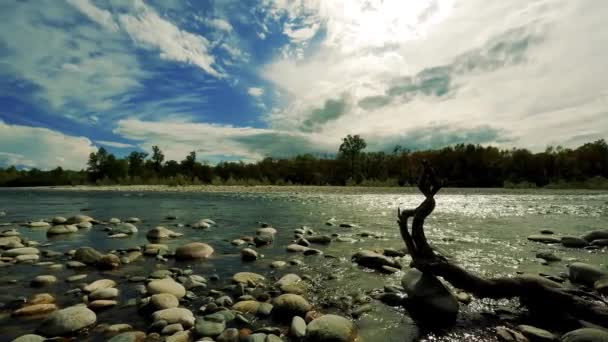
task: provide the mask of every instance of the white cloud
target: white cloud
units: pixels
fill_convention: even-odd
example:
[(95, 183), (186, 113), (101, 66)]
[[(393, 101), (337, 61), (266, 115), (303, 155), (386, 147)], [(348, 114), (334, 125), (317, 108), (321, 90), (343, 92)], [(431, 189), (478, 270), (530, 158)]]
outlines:
[(66, 135), (62, 133), (45, 128), (6, 124), (0, 120), (0, 166), (16, 165), (31, 168), (50, 169), (60, 166), (67, 169), (79, 170), (85, 168), (90, 153), (96, 150), (89, 138)]
[(217, 18), (208, 21), (209, 25), (219, 30), (225, 31), (230, 33), (233, 29), (232, 25), (227, 21), (223, 19)]
[(92, 20), (108, 30), (116, 32), (119, 28), (117, 24), (112, 17), (112, 14), (108, 11), (97, 8), (95, 5), (91, 4), (89, 0), (67, 0), (68, 3), (75, 7)]
[(213, 67), (215, 60), (214, 56), (209, 52), (209, 42), (205, 37), (182, 30), (172, 23), (162, 18), (151, 8), (145, 5), (143, 2), (137, 1), (134, 7), (134, 13), (119, 15), (119, 21), (121, 25), (131, 37), (135, 41), (146, 47), (150, 47), (159, 49), (161, 58), (194, 64), (212, 76), (220, 78), (225, 76)]
[(264, 94), (264, 90), (262, 88), (258, 87), (252, 87), (248, 88), (248, 94), (255, 97), (259, 97), (263, 95)]
[[(292, 38), (285, 53), (279, 56), (261, 72), (264, 77), (286, 93), (281, 99), (286, 105), (265, 117), (272, 128), (282, 130), (297, 130), (329, 101), (348, 94), (352, 104), (344, 113), (315, 127), (315, 132), (324, 136), (339, 136), (355, 132), (375, 140), (391, 141), (413, 132), (438, 125), (451, 127), (459, 131), (475, 130), (479, 126), (490, 127), (502, 133), (496, 143), (525, 146), (541, 151), (547, 144), (563, 144), (571, 146), (608, 135), (607, 93), (603, 84), (608, 75), (604, 60), (608, 57), (608, 50), (603, 42), (608, 41), (608, 31), (604, 30), (603, 18), (608, 14), (608, 5), (587, 1), (526, 1), (490, 2), (479, 0), (456, 4), (452, 1), (355, 1), (284, 1), (274, 0), (268, 17), (285, 19), (299, 29), (308, 28), (307, 34), (293, 36), (294, 31), (283, 30)], [(323, 40), (311, 46), (309, 38), (319, 22), (324, 31)], [(367, 109), (357, 104), (365, 100), (372, 104)], [(406, 84), (407, 76), (419, 83)]]
[(133, 148), (136, 146), (132, 144), (131, 144), (116, 142), (112, 141), (100, 140), (96, 140), (95, 142), (102, 145), (118, 148)]

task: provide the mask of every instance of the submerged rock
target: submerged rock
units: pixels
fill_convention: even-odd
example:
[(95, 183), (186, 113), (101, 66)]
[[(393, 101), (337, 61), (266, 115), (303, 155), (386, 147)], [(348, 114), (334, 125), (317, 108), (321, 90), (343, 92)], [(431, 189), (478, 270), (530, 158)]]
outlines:
[(566, 247), (576, 248), (580, 248), (588, 246), (589, 243), (585, 240), (581, 238), (572, 236), (562, 236), (561, 241), (562, 245)]
[(402, 267), (399, 263), (393, 260), (388, 257), (378, 253), (372, 251), (366, 250), (362, 250), (353, 255), (351, 259), (358, 264), (362, 266), (378, 270), (382, 270), (383, 266), (387, 266), (392, 267), (397, 269), (401, 269)]
[(608, 239), (608, 229), (604, 229), (606, 230), (596, 230), (588, 232), (581, 237), (588, 242), (592, 242), (596, 240), (604, 239)]
[(591, 328), (584, 328), (571, 331), (565, 334), (561, 338), (561, 342), (608, 342), (608, 331), (599, 329)]
[(240, 272), (235, 274), (234, 274), (232, 278), (233, 282), (250, 286), (256, 286), (265, 282), (266, 278), (263, 276), (259, 274), (250, 272)]
[(577, 283), (592, 287), (596, 281), (604, 278), (608, 278), (608, 271), (600, 268), (596, 266), (580, 262), (576, 262), (568, 265), (569, 273), (569, 278), (573, 283)]
[(147, 238), (151, 240), (155, 240), (173, 238), (179, 237), (183, 235), (183, 234), (175, 232), (171, 230), (161, 226), (158, 226), (148, 231), (146, 235)]
[(48, 229), (46, 234), (49, 236), (56, 235), (68, 234), (73, 233), (78, 231), (78, 229), (76, 225), (65, 225), (61, 224), (63, 225), (57, 225), (53, 226)]
[(243, 261), (255, 261), (259, 257), (258, 253), (254, 250), (250, 248), (245, 248), (240, 251), (241, 257)]
[(357, 336), (357, 331), (355, 325), (347, 319), (336, 315), (328, 314), (312, 320), (308, 325), (306, 329), (307, 340), (318, 342), (354, 342)]
[(416, 269), (409, 269), (402, 279), (402, 285), (408, 296), (406, 307), (415, 319), (426, 325), (441, 327), (453, 325), (457, 317), (459, 309), (459, 304), (452, 292), (436, 277), (428, 274), (424, 274)]
[(535, 234), (527, 237), (527, 239), (531, 241), (545, 243), (549, 244), (556, 243), (561, 243), (561, 239), (552, 235), (542, 234)]
[(131, 235), (138, 232), (138, 230), (136, 226), (131, 223), (130, 224), (128, 221), (124, 223), (120, 223), (111, 228), (111, 232), (114, 234), (121, 234), (119, 233)]
[(46, 336), (51, 337), (67, 335), (73, 333), (90, 326), (96, 323), (97, 319), (96, 315), (93, 311), (82, 305), (77, 305), (53, 312), (41, 325), (38, 329), (38, 332)]
[(71, 225), (80, 223), (85, 222), (92, 222), (96, 221), (91, 217), (86, 215), (75, 215), (77, 216), (73, 216), (67, 219), (66, 224)]
[(528, 325), (520, 325), (516, 328), (526, 337), (532, 341), (545, 342), (558, 341), (558, 337), (552, 333), (543, 329)]

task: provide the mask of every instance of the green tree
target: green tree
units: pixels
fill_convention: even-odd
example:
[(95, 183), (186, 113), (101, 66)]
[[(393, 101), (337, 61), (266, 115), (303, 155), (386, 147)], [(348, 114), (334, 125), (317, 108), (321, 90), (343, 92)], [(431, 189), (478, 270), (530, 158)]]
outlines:
[(149, 154), (145, 152), (140, 152), (134, 151), (129, 154), (127, 158), (129, 169), (129, 173), (130, 177), (143, 176), (145, 160)]
[(350, 163), (350, 169), (351, 179), (355, 180), (355, 170), (356, 162), (359, 157), (361, 153), (367, 146), (365, 140), (358, 135), (353, 136), (349, 134), (347, 137), (343, 138), (343, 141), (339, 148), (339, 153), (345, 157)]
[(154, 168), (158, 175), (161, 172), (163, 163), (165, 157), (163, 153), (158, 146), (157, 147), (156, 145), (152, 147), (152, 153), (153, 153), (151, 158)]

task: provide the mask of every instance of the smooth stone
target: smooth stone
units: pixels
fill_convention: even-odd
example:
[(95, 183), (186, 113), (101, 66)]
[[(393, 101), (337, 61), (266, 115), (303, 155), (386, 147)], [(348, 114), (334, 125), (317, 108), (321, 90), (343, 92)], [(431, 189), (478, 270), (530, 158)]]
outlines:
[(250, 335), (247, 341), (248, 342), (266, 342), (267, 336), (267, 334), (263, 333), (255, 333)]
[(532, 326), (527, 325), (520, 325), (516, 327), (521, 333), (533, 342), (547, 342), (558, 341), (558, 337), (552, 333), (548, 331)]
[(76, 261), (89, 265), (93, 265), (97, 264), (101, 260), (104, 255), (95, 249), (91, 247), (81, 247), (76, 250), (73, 259)]
[(269, 303), (265, 303), (263, 302), (262, 304), (261, 302), (257, 312), (257, 314), (260, 316), (269, 316), (271, 313), (273, 309), (273, 305)]
[(127, 222), (123, 223), (118, 224), (111, 228), (111, 232), (114, 233), (133, 234), (138, 232), (138, 230), (136, 226), (131, 223)]
[(303, 255), (307, 256), (314, 255), (323, 255), (323, 251), (319, 250), (320, 249), (308, 248), (307, 250), (303, 252)]
[(39, 260), (40, 256), (36, 254), (28, 254), (24, 255), (19, 255), (14, 258), (15, 261), (19, 263), (24, 262), (34, 262)]
[(562, 245), (566, 247), (576, 248), (580, 248), (588, 246), (589, 244), (587, 241), (581, 238), (572, 236), (562, 236), (561, 241)]
[(153, 305), (156, 310), (160, 310), (172, 308), (175, 308), (179, 306), (179, 301), (177, 297), (172, 294), (168, 293), (158, 293), (160, 294), (155, 294), (150, 297), (150, 304)]
[(608, 295), (608, 276), (607, 278), (603, 278), (598, 280), (594, 283), (594, 289), (599, 293), (603, 295)]
[(288, 264), (284, 261), (273, 261), (270, 266), (271, 268), (278, 269), (285, 267)]
[(76, 224), (84, 222), (92, 222), (95, 220), (91, 217), (86, 215), (74, 215), (76, 216), (69, 217), (66, 222), (66, 224)]
[(569, 273), (569, 278), (573, 283), (577, 283), (585, 285), (592, 287), (597, 280), (604, 278), (608, 278), (608, 270), (602, 269), (596, 266), (580, 262), (576, 262), (568, 265)]
[(0, 237), (0, 248), (6, 248), (9, 246), (16, 246), (17, 244), (21, 244), (21, 238), (18, 236), (2, 236), (4, 237)]
[(141, 219), (136, 217), (130, 217), (126, 219), (125, 222), (130, 223), (137, 223), (141, 222)]
[(542, 234), (534, 234), (527, 237), (528, 240), (536, 242), (551, 244), (554, 243), (561, 243), (561, 239), (552, 235)]
[(54, 226), (53, 226), (48, 229), (46, 234), (49, 236), (56, 235), (68, 234), (73, 233), (78, 231), (78, 228), (74, 225), (56, 225)]
[(40, 252), (37, 248), (31, 247), (23, 247), (19, 248), (15, 248), (7, 250), (3, 252), (2, 251), (2, 256), (11, 257), (16, 257), (20, 255), (29, 255), (40, 254)]
[(274, 235), (268, 234), (264, 234), (260, 235), (256, 235), (254, 238), (254, 244), (258, 247), (269, 245), (271, 245), (274, 241)]
[(113, 324), (106, 327), (103, 332), (108, 335), (115, 335), (124, 332), (132, 330), (133, 328), (132, 326), (128, 324), (123, 323), (121, 324)]
[(99, 279), (85, 286), (83, 289), (86, 292), (91, 293), (97, 290), (107, 288), (111, 288), (116, 286), (116, 282), (110, 279)]
[(436, 277), (428, 274), (424, 274), (416, 269), (411, 269), (406, 272), (401, 282), (405, 291), (408, 295), (407, 305), (406, 307), (415, 319), (425, 324), (442, 327), (452, 325), (455, 321), (457, 317), (459, 309), (459, 305), (457, 300), (451, 291)]
[(179, 299), (186, 295), (186, 291), (185, 287), (181, 284), (177, 283), (176, 281), (171, 278), (162, 278), (164, 279), (153, 280), (147, 284), (147, 291), (151, 294), (169, 293), (173, 295)]
[(87, 265), (81, 262), (72, 260), (73, 261), (66, 262), (67, 269), (68, 268), (74, 269), (85, 268)]
[(50, 226), (51, 226), (48, 222), (40, 221), (34, 221), (32, 222), (31, 222), (27, 225), (31, 228), (46, 228)]
[(353, 323), (349, 320), (340, 316), (329, 314), (312, 320), (308, 325), (306, 330), (307, 340), (319, 342), (354, 342), (357, 336), (357, 330)]
[(358, 264), (362, 266), (378, 270), (382, 269), (383, 266), (389, 266), (397, 269), (401, 269), (401, 265), (397, 262), (381, 254), (372, 251), (366, 250), (362, 250), (353, 255), (351, 259)]
[(280, 287), (283, 286), (294, 285), (302, 281), (301, 277), (296, 274), (286, 274), (278, 280), (275, 284), (276, 285)]
[(305, 321), (302, 317), (298, 316), (294, 316), (291, 323), (289, 332), (291, 336), (297, 339), (300, 339), (306, 336), (306, 332), (307, 326)]
[(161, 330), (161, 334), (166, 335), (172, 335), (178, 332), (184, 331), (184, 329), (182, 325), (178, 323), (173, 323), (175, 324), (170, 324), (166, 326)]
[(247, 243), (247, 242), (241, 239), (235, 239), (231, 241), (231, 244), (235, 246), (239, 246)]
[(274, 299), (273, 303), (274, 305), (273, 311), (273, 315), (282, 320), (291, 320), (295, 316), (304, 316), (311, 308), (311, 306), (306, 299), (299, 295), (293, 294), (282, 294)]
[(111, 224), (117, 224), (121, 223), (121, 220), (118, 218), (110, 218), (108, 222)]
[(562, 259), (551, 252), (540, 252), (536, 254), (536, 258), (542, 259), (547, 261), (548, 262), (557, 262), (562, 260)]
[(40, 304), (36, 304), (28, 305), (14, 311), (12, 316), (36, 316), (40, 315), (47, 314), (56, 310), (57, 310), (57, 306), (52, 303), (44, 303)]
[(118, 302), (114, 300), (106, 300), (100, 299), (102, 300), (95, 300), (89, 303), (88, 307), (93, 310), (100, 310), (115, 306), (119, 303)]
[(193, 242), (185, 245), (181, 246), (176, 249), (175, 254), (176, 259), (181, 260), (206, 259), (210, 257), (213, 254), (214, 250), (210, 245), (203, 243), (197, 242)]
[(197, 335), (203, 337), (216, 337), (222, 333), (226, 329), (226, 325), (224, 321), (219, 322), (210, 321), (198, 318), (195, 325), (195, 330)]
[(34, 278), (29, 284), (33, 287), (40, 287), (47, 286), (53, 284), (57, 282), (57, 278), (55, 276), (51, 275), (39, 275)]
[(234, 328), (229, 328), (225, 330), (216, 338), (216, 342), (239, 342), (239, 333), (238, 329)]
[(241, 257), (243, 261), (253, 261), (259, 258), (259, 257), (258, 253), (254, 250), (250, 248), (245, 248), (240, 251)]
[(499, 326), (495, 328), (495, 331), (499, 339), (499, 341), (512, 342), (529, 342), (528, 338), (527, 338), (522, 334), (520, 332), (510, 328), (508, 328), (504, 326)]
[(215, 300), (215, 302), (218, 306), (229, 307), (233, 305), (233, 303), (232, 298), (231, 298), (228, 296), (221, 296)]
[(152, 314), (152, 319), (155, 321), (164, 320), (169, 324), (180, 323), (184, 328), (188, 329), (194, 325), (195, 321), (194, 315), (190, 310), (183, 308), (175, 307), (177, 308), (170, 308), (157, 311)]
[(308, 247), (297, 244), (291, 244), (287, 246), (287, 251), (290, 252), (295, 253), (304, 252), (310, 249)]
[(598, 239), (591, 242), (592, 247), (593, 246), (603, 247), (608, 246), (608, 239)]
[(153, 240), (163, 239), (174, 238), (182, 236), (183, 234), (175, 232), (171, 230), (161, 226), (158, 226), (148, 231), (146, 235), (147, 238)]
[(46, 341), (46, 338), (39, 335), (31, 334), (27, 334), (16, 338), (17, 339), (12, 340), (12, 342), (42, 342)]
[(583, 235), (582, 238), (587, 241), (590, 242), (597, 240), (604, 239), (608, 239), (608, 229), (604, 229), (606, 230), (598, 230), (590, 231)]
[(192, 228), (199, 229), (206, 229), (211, 228), (211, 227), (213, 224), (209, 222), (211, 220), (206, 219), (202, 219), (190, 225)]
[(326, 245), (331, 243), (331, 237), (330, 237), (326, 235), (315, 235), (307, 237), (307, 241), (311, 242), (309, 243), (321, 244)]
[(146, 334), (144, 332), (138, 331), (131, 331), (127, 332), (124, 332), (117, 335), (109, 339), (108, 342), (144, 342), (146, 338)]
[(260, 306), (260, 303), (254, 300), (243, 300), (245, 301), (240, 301), (236, 303), (232, 306), (232, 309), (239, 312), (244, 313), (255, 315), (256, 315)]
[(251, 286), (256, 286), (262, 284), (266, 279), (265, 277), (259, 274), (251, 272), (240, 272), (235, 274), (234, 274), (232, 278), (233, 282), (240, 284), (248, 285)]
[(567, 333), (562, 336), (561, 339), (562, 342), (608, 342), (608, 332), (607, 330), (592, 328), (582, 328)]
[(51, 294), (47, 293), (40, 293), (32, 296), (27, 302), (28, 305), (39, 304), (47, 304), (54, 303), (55, 299)]
[(83, 222), (76, 224), (76, 226), (79, 229), (89, 229), (93, 226), (91, 222)]
[(50, 314), (48, 318), (44, 321), (38, 329), (38, 332), (46, 336), (50, 337), (67, 335), (73, 333), (96, 323), (97, 319), (96, 315), (93, 311), (82, 305), (78, 305), (56, 311)]
[(89, 300), (102, 300), (113, 299), (117, 297), (118, 297), (119, 291), (118, 289), (111, 287), (110, 288), (106, 288), (98, 289), (88, 295)]
[(64, 217), (60, 216), (56, 216), (51, 220), (52, 224), (56, 225), (61, 224), (63, 224), (68, 220)]

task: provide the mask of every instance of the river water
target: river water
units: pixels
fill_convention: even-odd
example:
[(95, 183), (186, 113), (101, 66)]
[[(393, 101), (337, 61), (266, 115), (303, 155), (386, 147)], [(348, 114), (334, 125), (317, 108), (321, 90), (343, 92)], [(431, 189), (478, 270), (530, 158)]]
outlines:
[[(28, 189), (1, 189), (0, 194), (0, 210), (8, 214), (0, 219), (0, 223), (13, 223), (3, 229), (17, 228), (23, 237), (51, 245), (41, 248), (61, 252), (84, 246), (90, 246), (102, 251), (141, 246), (148, 243), (145, 236), (148, 229), (161, 225), (182, 233), (183, 237), (162, 242), (173, 248), (190, 241), (206, 242), (215, 248), (215, 257), (205, 262), (177, 263), (171, 259), (163, 264), (149, 257), (104, 274), (91, 269), (77, 271), (69, 269), (51, 271), (42, 266), (20, 264), (0, 269), (0, 303), (42, 291), (28, 287), (29, 281), (38, 274), (54, 274), (61, 280), (74, 273), (89, 273), (88, 281), (108, 277), (119, 280), (122, 302), (136, 296), (125, 276), (147, 275), (154, 269), (176, 266), (192, 268), (195, 274), (206, 276), (216, 274), (227, 283), (233, 273), (250, 270), (275, 279), (286, 273), (309, 275), (318, 280), (309, 298), (313, 303), (372, 290), (387, 284), (398, 284), (402, 274), (385, 275), (358, 267), (350, 261), (350, 256), (360, 249), (403, 248), (395, 220), (397, 208), (415, 207), (423, 198), (414, 191), (394, 189), (376, 190), (356, 189), (346, 192), (328, 190), (272, 192), (259, 191), (203, 193), (199, 192), (75, 191)], [(579, 260), (607, 267), (607, 249), (592, 251), (528, 242), (525, 237), (547, 228), (560, 235), (580, 235), (590, 230), (608, 228), (608, 193), (584, 191), (557, 191), (471, 190), (444, 189), (436, 198), (438, 206), (426, 223), (427, 238), (441, 251), (460, 262), (467, 269), (486, 275), (503, 275), (524, 272), (554, 274), (564, 272), (568, 260)], [(419, 331), (403, 310), (372, 301), (374, 310), (356, 320), (362, 341), (404, 341), (420, 339), (427, 341), (494, 341), (493, 327), (497, 325), (482, 314), (499, 306), (514, 303), (475, 301), (463, 309), (456, 328), (440, 333)], [(68, 235), (47, 239), (44, 229), (20, 227), (18, 222), (76, 215), (81, 213), (100, 219), (140, 217), (139, 233), (124, 239), (109, 239), (100, 225)], [(326, 256), (297, 256), (286, 252), (285, 248), (293, 238), (293, 230), (305, 224), (321, 234), (338, 234), (356, 239), (355, 243), (333, 242), (328, 246), (320, 246)], [(230, 241), (244, 235), (253, 235), (260, 222), (267, 222), (279, 231), (273, 245), (259, 249), (265, 258), (251, 263), (242, 262), (239, 253), (240, 247), (231, 246)], [(0, 310), (0, 340), (4, 341), (34, 330), (40, 322), (12, 318), (9, 310)], [(149, 323), (132, 308), (117, 307), (97, 314), (99, 323), (128, 323), (145, 331)], [(78, 303), (82, 298), (61, 294), (70, 289), (70, 284), (61, 281), (43, 290), (56, 294), (60, 308)], [(218, 224), (207, 230), (173, 227), (177, 223), (193, 223), (203, 218), (213, 219)], [(538, 251), (552, 251), (566, 261), (543, 266), (535, 256)], [(301, 259), (304, 265), (275, 270), (268, 267), (273, 260)], [(338, 223), (355, 223), (357, 228), (342, 228), (324, 224), (331, 217)], [(178, 216), (176, 221), (166, 221), (168, 215)]]

